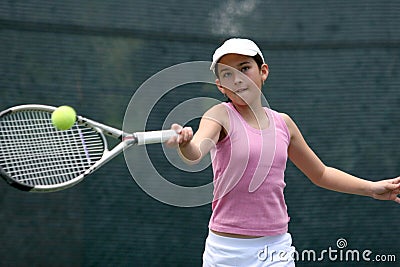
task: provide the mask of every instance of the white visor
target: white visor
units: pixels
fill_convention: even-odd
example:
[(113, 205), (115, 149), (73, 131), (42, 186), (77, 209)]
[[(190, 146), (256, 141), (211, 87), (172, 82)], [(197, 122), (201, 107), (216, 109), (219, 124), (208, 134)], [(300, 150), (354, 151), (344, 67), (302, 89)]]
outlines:
[(232, 38), (233, 39), (229, 39), (223, 43), (220, 47), (215, 50), (212, 63), (210, 67), (210, 71), (211, 69), (215, 74), (215, 67), (218, 62), (224, 55), (231, 54), (237, 54), (249, 56), (253, 57), (254, 56), (258, 54), (262, 59), (264, 64), (265, 62), (262, 53), (257, 45), (252, 41), (248, 39)]

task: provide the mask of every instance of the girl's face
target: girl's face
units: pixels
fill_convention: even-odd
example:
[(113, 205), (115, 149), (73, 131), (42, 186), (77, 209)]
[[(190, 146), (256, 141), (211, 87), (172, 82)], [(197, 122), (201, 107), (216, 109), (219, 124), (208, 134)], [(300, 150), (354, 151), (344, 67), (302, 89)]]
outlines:
[(250, 105), (255, 101), (260, 99), (262, 85), (267, 78), (268, 74), (268, 67), (265, 63), (259, 68), (256, 62), (252, 57), (236, 54), (227, 54), (220, 59), (218, 66), (218, 77), (216, 83), (220, 91), (228, 97), (234, 104), (241, 105)]

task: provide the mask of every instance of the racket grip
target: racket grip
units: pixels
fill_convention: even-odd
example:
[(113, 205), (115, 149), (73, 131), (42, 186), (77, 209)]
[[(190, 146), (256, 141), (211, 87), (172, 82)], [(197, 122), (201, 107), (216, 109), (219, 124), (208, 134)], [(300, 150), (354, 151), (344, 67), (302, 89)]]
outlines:
[(158, 131), (155, 131), (137, 132), (133, 134), (137, 141), (137, 145), (141, 145), (158, 143), (162, 143), (166, 141), (172, 137), (177, 136), (177, 134), (175, 130), (162, 130)]

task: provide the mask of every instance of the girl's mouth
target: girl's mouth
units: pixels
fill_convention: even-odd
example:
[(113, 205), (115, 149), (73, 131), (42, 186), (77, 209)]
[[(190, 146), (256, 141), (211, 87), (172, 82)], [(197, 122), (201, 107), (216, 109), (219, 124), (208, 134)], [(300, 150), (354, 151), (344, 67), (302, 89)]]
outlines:
[(248, 89), (246, 88), (240, 88), (242, 89), (238, 89), (233, 92), (235, 93), (240, 93)]

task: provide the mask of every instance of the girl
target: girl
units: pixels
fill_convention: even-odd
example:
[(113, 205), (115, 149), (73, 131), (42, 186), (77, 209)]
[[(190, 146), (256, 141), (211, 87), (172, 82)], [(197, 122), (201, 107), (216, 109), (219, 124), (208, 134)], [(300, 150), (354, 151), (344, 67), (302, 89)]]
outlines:
[(295, 123), (287, 114), (277, 112), (262, 106), (262, 86), (269, 74), (269, 69), (259, 48), (252, 40), (234, 38), (226, 41), (214, 52), (211, 69), (216, 75), (216, 86), (230, 100), (212, 107), (203, 115), (196, 133), (189, 127), (185, 127), (175, 124), (171, 127), (180, 135), (167, 141), (167, 145), (178, 148), (178, 152), (186, 162), (195, 163), (201, 160), (204, 155), (211, 153), (214, 178), (214, 197), (208, 235), (203, 256), (203, 266), (294, 266), (292, 241), (288, 229), (289, 218), (283, 194), (285, 185), (284, 174), (288, 157), (314, 184), (324, 188), (340, 192), (367, 196), (382, 200), (391, 200), (400, 203), (400, 177), (374, 182), (365, 180), (325, 165), (309, 147)]

